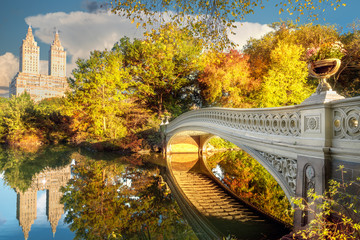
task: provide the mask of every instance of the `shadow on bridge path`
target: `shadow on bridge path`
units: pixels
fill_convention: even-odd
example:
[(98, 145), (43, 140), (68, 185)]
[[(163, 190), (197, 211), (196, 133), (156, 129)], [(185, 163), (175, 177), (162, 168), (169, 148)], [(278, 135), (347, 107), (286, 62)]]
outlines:
[(281, 222), (275, 220), (253, 207), (248, 205), (209, 176), (210, 174), (205, 171), (197, 154), (173, 154), (167, 159), (168, 169), (166, 176), (167, 182), (178, 203), (197, 235), (199, 239), (221, 239), (228, 236), (233, 236), (239, 239), (259, 240), (262, 239), (278, 239), (290, 232), (290, 229)]

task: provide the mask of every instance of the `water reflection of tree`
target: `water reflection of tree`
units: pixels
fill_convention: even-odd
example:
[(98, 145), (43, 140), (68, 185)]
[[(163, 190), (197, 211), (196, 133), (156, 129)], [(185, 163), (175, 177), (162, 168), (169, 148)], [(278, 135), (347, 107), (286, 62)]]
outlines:
[(70, 163), (71, 159), (71, 155), (74, 150), (71, 148), (62, 145), (44, 148), (34, 153), (30, 152), (26, 152), (22, 150), (10, 148), (4, 149), (0, 149), (0, 172), (4, 172), (4, 182), (12, 188), (18, 189), (22, 191), (26, 191), (30, 187), (32, 180), (36, 173), (39, 173), (47, 167), (52, 168), (62, 167)]
[(68, 211), (65, 222), (70, 224), (70, 229), (76, 233), (76, 239), (169, 239), (191, 239), (196, 238), (189, 226), (185, 224), (181, 217), (181, 213), (165, 186), (159, 174), (159, 169), (149, 164), (144, 164), (138, 160), (130, 160), (133, 164), (129, 164), (90, 160), (85, 157), (78, 157), (77, 163), (74, 169), (74, 177), (63, 190), (65, 194), (62, 200), (65, 206), (65, 211)]
[(224, 174), (224, 178), (222, 180), (231, 190), (241, 197), (261, 208), (267, 212), (291, 224), (293, 219), (291, 211), (291, 206), (282, 189), (276, 181), (264, 167), (244, 151), (228, 151), (226, 152), (218, 153), (210, 157), (207, 161), (209, 168), (214, 169), (218, 165), (222, 170)]

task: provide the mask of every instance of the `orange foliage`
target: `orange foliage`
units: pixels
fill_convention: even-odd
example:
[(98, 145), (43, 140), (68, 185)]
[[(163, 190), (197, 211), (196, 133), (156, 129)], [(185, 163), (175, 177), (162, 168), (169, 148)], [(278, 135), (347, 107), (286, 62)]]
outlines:
[(228, 53), (216, 53), (212, 52), (207, 55), (206, 67), (205, 68), (199, 79), (202, 96), (206, 101), (208, 105), (214, 106), (231, 107), (239, 107), (246, 108), (254, 106), (254, 102), (256, 98), (256, 93), (259, 89), (260, 85), (260, 81), (257, 81), (250, 77), (250, 74), (248, 61), (249, 57), (235, 50), (232, 50)]

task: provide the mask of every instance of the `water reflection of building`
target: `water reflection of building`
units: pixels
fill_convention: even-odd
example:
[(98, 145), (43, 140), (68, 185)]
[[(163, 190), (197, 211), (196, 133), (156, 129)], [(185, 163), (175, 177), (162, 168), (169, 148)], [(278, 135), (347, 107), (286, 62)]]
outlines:
[(24, 192), (23, 192), (16, 188), (17, 196), (17, 218), (21, 227), (22, 227), (25, 239), (27, 239), (32, 225), (37, 216), (37, 190), (46, 190), (46, 212), (47, 218), (50, 223), (54, 236), (56, 231), (57, 226), (62, 214), (64, 213), (63, 206), (60, 202), (62, 196), (62, 192), (60, 190), (61, 187), (66, 185), (70, 178), (71, 172), (70, 164), (62, 168), (52, 169), (48, 168), (33, 177), (32, 185)]

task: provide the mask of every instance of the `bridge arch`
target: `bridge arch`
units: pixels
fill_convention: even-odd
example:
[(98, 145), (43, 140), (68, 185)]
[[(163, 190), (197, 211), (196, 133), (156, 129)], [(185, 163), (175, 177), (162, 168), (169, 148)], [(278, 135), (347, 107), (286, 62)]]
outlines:
[[(288, 158), (284, 156), (276, 155), (266, 152), (259, 151), (253, 148), (249, 147), (238, 141), (232, 142), (235, 140), (225, 134), (213, 131), (211, 133), (208, 129), (194, 130), (192, 126), (188, 128), (181, 128), (174, 132), (167, 142), (166, 147), (167, 153), (182, 153), (197, 152), (200, 154), (206, 153), (206, 146), (210, 139), (216, 136), (220, 137), (234, 144), (247, 153), (262, 165), (272, 176), (280, 186), (284, 192), (288, 200), (295, 196), (296, 189), (296, 185), (297, 163), (295, 159)], [(176, 146), (181, 145), (183, 146)]]

